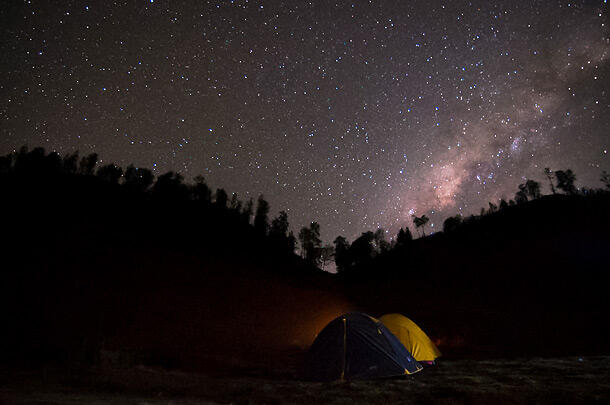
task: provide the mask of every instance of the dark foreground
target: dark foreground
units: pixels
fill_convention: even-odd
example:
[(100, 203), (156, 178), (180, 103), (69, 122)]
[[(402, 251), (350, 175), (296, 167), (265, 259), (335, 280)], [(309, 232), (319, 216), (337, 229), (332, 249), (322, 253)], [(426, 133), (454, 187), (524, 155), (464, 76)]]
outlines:
[(0, 404), (93, 404), (312, 404), (389, 404), (393, 403), (410, 404), (508, 404), (531, 403), (565, 404), (584, 403), (610, 403), (610, 356), (595, 357), (537, 358), (526, 360), (445, 360), (435, 367), (427, 368), (418, 374), (404, 378), (372, 381), (313, 383), (292, 379), (267, 379), (256, 377), (211, 377), (195, 374), (138, 367), (111, 371), (61, 372), (50, 370), (40, 373), (3, 373), (0, 391)]

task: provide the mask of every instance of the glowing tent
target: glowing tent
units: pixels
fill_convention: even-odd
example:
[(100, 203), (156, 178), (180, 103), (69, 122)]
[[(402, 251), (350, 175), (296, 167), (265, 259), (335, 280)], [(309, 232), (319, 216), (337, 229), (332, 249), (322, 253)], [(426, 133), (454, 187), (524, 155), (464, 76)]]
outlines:
[(436, 346), (422, 330), (412, 321), (408, 318), (400, 314), (394, 313), (383, 315), (380, 320), (398, 339), (414, 357), (418, 362), (432, 362), (442, 355)]
[(397, 376), (414, 373), (420, 371), (422, 367), (390, 331), (378, 320), (362, 313), (348, 313), (333, 320), (320, 332), (309, 350), (307, 362), (307, 375), (311, 380), (324, 381), (362, 379)]

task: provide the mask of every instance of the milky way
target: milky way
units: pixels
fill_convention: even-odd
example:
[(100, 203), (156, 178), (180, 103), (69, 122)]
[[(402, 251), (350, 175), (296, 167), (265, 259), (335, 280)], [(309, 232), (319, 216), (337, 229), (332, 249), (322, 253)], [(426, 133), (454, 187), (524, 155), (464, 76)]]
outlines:
[(610, 126), (610, 52), (608, 8), (605, 1), (520, 1), (508, 2), (368, 1), (348, 2), (254, 1), (184, 2), (151, 0), (124, 2), (11, 2), (0, 11), (2, 24), (0, 95), (0, 153), (5, 154), (26, 144), (60, 152), (98, 153), (103, 162), (150, 167), (158, 174), (171, 170), (180, 171), (188, 181), (201, 173), (213, 188), (222, 187), (244, 200), (262, 193), (271, 205), (273, 214), (286, 209), (294, 231), (314, 220), (319, 222), (326, 242), (341, 234), (352, 240), (362, 232), (383, 226), (392, 237), (400, 226), (412, 225), (411, 214), (430, 216), (432, 229), (439, 229), (447, 215), (477, 213), (490, 202), (511, 198), (527, 177), (541, 181), (545, 194), (549, 192), (542, 169), (574, 170), (578, 186), (598, 187), (601, 170), (609, 170)]

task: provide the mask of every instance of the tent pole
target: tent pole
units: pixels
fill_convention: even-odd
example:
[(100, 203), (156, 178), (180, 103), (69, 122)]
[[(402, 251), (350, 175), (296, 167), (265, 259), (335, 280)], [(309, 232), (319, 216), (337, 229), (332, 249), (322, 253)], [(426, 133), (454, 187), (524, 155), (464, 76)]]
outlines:
[(345, 376), (346, 358), (346, 319), (344, 316), (343, 321), (343, 327), (344, 331), (343, 336), (343, 353), (342, 366), (342, 370), (340, 380), (343, 381), (345, 380)]

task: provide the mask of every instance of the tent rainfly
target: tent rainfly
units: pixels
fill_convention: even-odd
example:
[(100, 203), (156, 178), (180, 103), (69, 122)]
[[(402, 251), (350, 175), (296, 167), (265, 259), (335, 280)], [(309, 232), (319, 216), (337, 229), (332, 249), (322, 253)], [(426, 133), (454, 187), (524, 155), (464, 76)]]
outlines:
[(324, 381), (364, 379), (396, 376), (415, 373), (421, 370), (421, 366), (398, 340), (379, 320), (362, 313), (348, 313), (334, 319), (320, 332), (308, 352), (307, 365), (307, 375), (311, 380)]
[(414, 357), (419, 362), (434, 362), (436, 358), (440, 357), (441, 353), (436, 346), (417, 324), (408, 318), (400, 314), (395, 313), (383, 315), (380, 320), (398, 339)]

